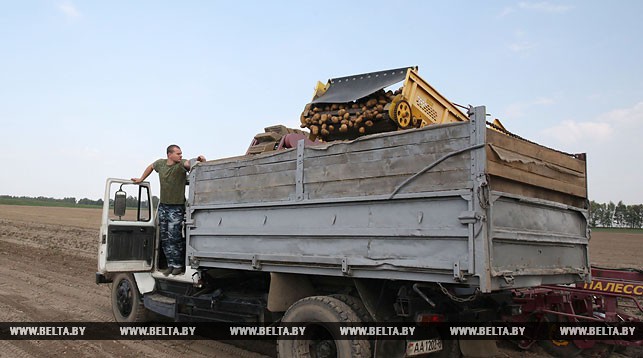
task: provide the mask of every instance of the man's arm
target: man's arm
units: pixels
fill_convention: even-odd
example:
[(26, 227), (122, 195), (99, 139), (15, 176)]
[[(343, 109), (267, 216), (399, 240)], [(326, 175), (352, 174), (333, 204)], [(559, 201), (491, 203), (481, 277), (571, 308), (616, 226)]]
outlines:
[(144, 171), (140, 178), (131, 178), (132, 181), (137, 184), (142, 182), (143, 181), (152, 173), (153, 169), (153, 164), (150, 164)]
[[(185, 169), (189, 171), (191, 167), (190, 162), (192, 161), (190, 160), (186, 160), (183, 165), (184, 165)], [(200, 155), (195, 159), (199, 162), (205, 162), (206, 160), (206, 158), (202, 155)]]

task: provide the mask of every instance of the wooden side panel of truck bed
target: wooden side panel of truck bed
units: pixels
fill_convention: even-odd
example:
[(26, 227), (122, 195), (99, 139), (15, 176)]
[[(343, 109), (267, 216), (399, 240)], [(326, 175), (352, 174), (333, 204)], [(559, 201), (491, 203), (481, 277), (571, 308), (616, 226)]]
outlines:
[[(469, 145), (469, 135), (467, 126), (445, 126), (439, 131), (410, 131), (404, 135), (387, 133), (366, 137), (350, 142), (337, 142), (306, 148), (303, 180), (308, 199), (327, 199), (391, 194), (397, 185), (435, 160), (455, 150)], [(195, 193), (195, 204), (236, 204), (262, 202), (290, 201), (295, 189), (295, 179), (297, 152), (293, 149), (283, 152), (275, 152), (265, 155), (240, 157), (211, 162), (201, 168)], [(469, 154), (465, 153), (440, 166), (440, 170), (426, 173), (422, 179), (408, 185), (403, 192), (410, 193), (429, 192), (470, 187)]]

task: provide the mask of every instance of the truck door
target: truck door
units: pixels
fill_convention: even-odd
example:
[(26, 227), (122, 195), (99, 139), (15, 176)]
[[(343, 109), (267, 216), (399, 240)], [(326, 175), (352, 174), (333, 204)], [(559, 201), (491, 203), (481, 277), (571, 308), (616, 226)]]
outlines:
[(100, 237), (98, 271), (102, 274), (120, 272), (138, 272), (151, 271), (153, 266), (156, 231), (154, 216), (155, 212), (149, 182), (134, 184), (131, 180), (110, 178), (106, 184), (101, 226)]

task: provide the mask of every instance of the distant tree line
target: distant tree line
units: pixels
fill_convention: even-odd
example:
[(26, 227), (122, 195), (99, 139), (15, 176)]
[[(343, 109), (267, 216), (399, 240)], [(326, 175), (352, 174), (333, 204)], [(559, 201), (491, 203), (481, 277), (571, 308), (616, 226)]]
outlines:
[[(36, 197), (18, 196), (0, 195), (0, 204), (26, 205), (49, 206), (80, 207), (102, 207), (104, 203), (103, 199), (92, 200), (87, 198), (77, 199), (73, 197), (68, 197), (61, 199), (40, 196)], [(127, 196), (126, 201), (128, 207), (138, 207), (138, 201), (137, 197)], [(153, 196), (152, 200), (156, 208), (159, 201), (159, 197)], [(143, 201), (143, 206), (148, 206), (147, 201)], [(110, 206), (113, 206), (113, 200), (110, 198)]]
[[(625, 205), (621, 200), (616, 204), (610, 201), (608, 204), (590, 201), (589, 221), (590, 227), (623, 228), (643, 228), (643, 204), (633, 205)], [(104, 203), (103, 199), (92, 200), (87, 198), (77, 199), (73, 197), (67, 197), (60, 199), (40, 196), (35, 197), (0, 195), (0, 204), (27, 205), (50, 206), (81, 207), (102, 207)], [(127, 196), (126, 201), (127, 207), (137, 207), (138, 203), (137, 197), (131, 196)], [(160, 200), (156, 195), (151, 198), (156, 208)], [(113, 200), (110, 198), (110, 207), (113, 206)], [(146, 207), (148, 204), (144, 201), (142, 206)]]
[(608, 204), (591, 201), (590, 204), (590, 210), (589, 223), (591, 227), (642, 228), (643, 226), (643, 204), (633, 205), (625, 205), (621, 200), (616, 204), (610, 201)]
[[(137, 207), (138, 205), (138, 198), (130, 195), (131, 196), (127, 196), (126, 201), (126, 206), (129, 207)], [(153, 201), (155, 207), (157, 207), (159, 202), (159, 198), (155, 196), (152, 197), (152, 203)], [(142, 207), (146, 207), (149, 205), (147, 200), (142, 202)], [(113, 206), (113, 199), (110, 199), (110, 206)]]

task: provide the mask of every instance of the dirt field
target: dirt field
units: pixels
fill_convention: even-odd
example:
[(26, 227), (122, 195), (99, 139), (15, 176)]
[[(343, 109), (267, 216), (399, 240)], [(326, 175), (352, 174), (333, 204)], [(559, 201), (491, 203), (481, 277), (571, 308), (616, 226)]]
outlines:
[[(97, 209), (81, 209), (14, 206), (0, 205), (0, 321), (112, 321), (109, 286), (94, 284), (98, 234), (101, 211)], [(163, 358), (186, 356), (195, 357), (259, 357), (264, 356), (249, 349), (272, 355), (271, 350), (249, 344), (239, 347), (215, 341), (29, 341), (0, 341), (0, 357), (49, 357), (58, 356), (81, 357), (122, 357), (129, 356)], [(643, 235), (629, 234), (608, 235), (598, 232), (593, 235), (590, 245), (592, 264), (609, 267), (635, 267), (643, 270), (642, 249)], [(538, 346), (529, 352), (520, 352), (502, 344), (499, 357), (541, 357), (547, 356)], [(638, 356), (641, 351), (637, 349), (625, 352), (626, 356)]]

